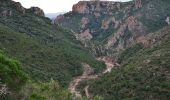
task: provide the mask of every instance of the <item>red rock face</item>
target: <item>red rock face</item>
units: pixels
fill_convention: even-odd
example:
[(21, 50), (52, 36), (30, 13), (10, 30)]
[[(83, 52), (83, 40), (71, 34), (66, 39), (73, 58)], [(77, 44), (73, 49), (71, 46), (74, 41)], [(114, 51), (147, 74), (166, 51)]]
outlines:
[(139, 36), (141, 37), (138, 37), (134, 40), (136, 40), (136, 43), (142, 43), (144, 47), (147, 47), (145, 48), (149, 47), (150, 43), (149, 42), (144, 36)]
[(137, 9), (142, 7), (142, 4), (141, 0), (134, 0), (135, 4), (135, 8)]
[(129, 31), (130, 31), (137, 34), (137, 33), (141, 34), (139, 33), (145, 33), (145, 28), (141, 22), (137, 20), (134, 16), (131, 16), (127, 18), (126, 23)]
[(88, 29), (84, 31), (79, 34), (79, 39), (85, 41), (83, 40), (88, 40), (92, 39), (92, 35), (90, 34), (90, 30)]
[(87, 3), (86, 5), (86, 2), (82, 1), (78, 2), (77, 4), (73, 5), (72, 10), (74, 12), (81, 13), (85, 13)]
[(64, 16), (62, 15), (60, 15), (56, 17), (53, 23), (57, 24), (63, 21), (64, 20)]
[[(109, 39), (107, 44), (106, 47), (109, 48), (109, 47), (114, 45), (120, 37), (124, 35), (127, 28), (131, 33), (134, 33), (132, 34), (136, 37), (139, 37), (141, 33), (145, 33), (145, 28), (142, 23), (137, 20), (134, 16), (130, 16), (124, 21), (126, 22), (121, 25), (120, 26), (118, 29), (118, 30), (115, 34), (114, 32), (114, 36), (110, 37), (110, 39)], [(140, 43), (146, 44), (146, 40), (145, 42), (143, 38), (142, 39), (140, 38), (136, 40), (135, 41), (133, 37), (126, 41), (127, 43), (131, 44), (135, 42), (139, 42), (140, 40)], [(123, 49), (123, 44), (119, 43), (119, 45), (117, 47), (118, 51), (120, 49)]]

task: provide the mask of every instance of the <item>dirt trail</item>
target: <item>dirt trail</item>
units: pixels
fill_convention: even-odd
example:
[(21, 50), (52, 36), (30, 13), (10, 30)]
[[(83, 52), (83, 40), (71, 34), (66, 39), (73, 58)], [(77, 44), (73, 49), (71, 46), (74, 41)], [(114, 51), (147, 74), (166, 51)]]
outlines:
[[(69, 88), (70, 92), (76, 96), (76, 97), (80, 97), (82, 96), (80, 92), (80, 90), (79, 92), (76, 88), (79, 84), (81, 81), (85, 80), (89, 80), (98, 78), (98, 75), (94, 74), (95, 75), (90, 75), (93, 73), (93, 69), (87, 64), (86, 63), (82, 63), (83, 69), (84, 71), (82, 75), (74, 78), (71, 82), (70, 81)], [(97, 60), (102, 61), (106, 64), (106, 68), (103, 72), (103, 74), (106, 73), (110, 72), (111, 70), (114, 66), (114, 62), (112, 58), (106, 57), (100, 57), (98, 58), (97, 59)], [(86, 97), (89, 97), (90, 95), (88, 91), (89, 86), (86, 86), (84, 90), (85, 90)]]
[(78, 97), (81, 97), (81, 93), (80, 92), (76, 90), (76, 88), (81, 81), (85, 80), (94, 79), (98, 77), (98, 75), (89, 75), (93, 72), (92, 68), (87, 64), (83, 63), (82, 64), (84, 71), (82, 76), (75, 77), (70, 83), (69, 85), (69, 89), (71, 92), (73, 94)]

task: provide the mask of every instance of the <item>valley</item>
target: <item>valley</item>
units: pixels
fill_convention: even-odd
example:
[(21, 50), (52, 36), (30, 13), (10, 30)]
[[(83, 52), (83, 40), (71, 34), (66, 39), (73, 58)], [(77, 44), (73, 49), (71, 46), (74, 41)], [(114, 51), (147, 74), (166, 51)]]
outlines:
[(0, 100), (169, 100), (170, 96), (170, 14), (170, 0), (134, 0), (126, 2), (104, 1), (97, 0), (85, 1), (79, 1), (78, 3), (74, 4), (71, 11), (60, 15), (52, 19), (45, 17), (45, 13), (41, 8), (37, 7), (24, 8), (20, 2), (16, 2), (12, 0), (1, 0), (0, 3)]

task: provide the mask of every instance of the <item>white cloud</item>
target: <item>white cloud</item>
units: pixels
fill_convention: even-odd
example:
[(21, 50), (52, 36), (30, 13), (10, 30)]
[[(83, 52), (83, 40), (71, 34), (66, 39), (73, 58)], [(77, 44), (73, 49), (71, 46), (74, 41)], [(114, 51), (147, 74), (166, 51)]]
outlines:
[[(79, 1), (81, 0), (15, 0), (13, 1), (21, 2), (24, 7), (29, 8), (32, 6), (37, 6), (43, 9), (45, 13), (51, 13), (62, 12), (71, 11), (72, 7), (72, 5), (78, 2)], [(109, 1), (124, 1), (122, 2), (127, 1), (131, 1), (129, 0), (106, 0)]]

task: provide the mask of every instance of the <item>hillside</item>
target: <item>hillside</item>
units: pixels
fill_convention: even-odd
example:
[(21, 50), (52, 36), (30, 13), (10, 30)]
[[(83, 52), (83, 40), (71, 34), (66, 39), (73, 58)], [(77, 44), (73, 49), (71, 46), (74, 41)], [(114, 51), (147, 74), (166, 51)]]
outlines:
[(142, 40), (144, 35), (148, 34), (148, 33), (156, 31), (169, 24), (169, 18), (170, 14), (169, 12), (170, 8), (170, 4), (169, 0), (134, 0), (129, 2), (125, 2), (103, 1), (97, 0), (95, 1), (81, 1), (74, 5), (71, 12), (69, 12), (61, 16), (59, 16), (55, 19), (54, 23), (60, 25), (61, 27), (70, 29), (74, 31), (77, 38), (78, 39), (83, 43), (86, 48), (90, 49), (90, 50), (94, 55), (99, 56), (109, 56), (114, 57), (116, 60), (119, 53), (119, 51), (121, 51), (133, 44)]
[(170, 76), (169, 67), (169, 59), (170, 61), (169, 53), (170, 55), (169, 48), (170, 20), (170, 0), (135, 0), (128, 2), (121, 2), (105, 1), (96, 0), (92, 1), (79, 1), (77, 4), (73, 5), (72, 11), (65, 14), (59, 16), (54, 20), (54, 24), (58, 25), (66, 29), (71, 29), (77, 39), (94, 55), (105, 62), (105, 64), (114, 64), (112, 71), (104, 74), (100, 73), (98, 78), (93, 79), (89, 80), (85, 80), (81, 81), (77, 87), (77, 91), (80, 91), (82, 95), (92, 98), (97, 95), (106, 100), (122, 100), (126, 99), (135, 100), (162, 100), (160, 99), (167, 100), (170, 98), (170, 85), (169, 74)]
[[(23, 68), (20, 63), (20, 62), (17, 61), (8, 57), (1, 51), (0, 52), (0, 91), (0, 100), (38, 100), (46, 100), (52, 98), (55, 100), (58, 99), (67, 100), (71, 100), (72, 96), (68, 91), (59, 86), (57, 82), (53, 80), (52, 80), (49, 82), (44, 83), (40, 82), (35, 83), (30, 80), (29, 76), (22, 70)], [(45, 91), (42, 91), (43, 90)]]
[(104, 100), (136, 100), (169, 100), (170, 96), (170, 77), (169, 79), (170, 73), (170, 44), (170, 26), (168, 26), (154, 33), (151, 33), (145, 36), (147, 37), (146, 41), (150, 42), (147, 48), (143, 46), (145, 45), (141, 44), (136, 44), (126, 49), (120, 54), (118, 62), (120, 62), (120, 65), (115, 66), (110, 73), (108, 73), (95, 80), (91, 81), (83, 82), (79, 88), (81, 89), (83, 95), (84, 93), (84, 89), (87, 84), (89, 85), (88, 90), (91, 97), (92, 97), (96, 95), (102, 96)]
[(0, 100), (82, 100), (169, 100), (170, 96), (170, 14), (170, 0), (135, 0), (127, 2), (99, 1), (101, 0), (79, 1), (77, 4), (73, 5), (72, 11), (59, 16), (53, 20), (46, 18), (42, 9), (37, 7), (32, 7), (27, 9), (22, 6), (19, 2), (15, 2), (11, 0), (1, 0), (0, 3)]
[(67, 87), (72, 78), (81, 74), (82, 70), (81, 63), (87, 63), (94, 68), (94, 73), (101, 71), (105, 65), (95, 60), (95, 58), (85, 49), (84, 49), (80, 42), (76, 40), (70, 31), (62, 29), (52, 24), (51, 23), (50, 19), (44, 17), (43, 11), (39, 8), (35, 7), (28, 9), (23, 8), (21, 4), (10, 0), (0, 1), (0, 48), (9, 55), (14, 58), (20, 61), (24, 66), (24, 70), (31, 76), (33, 80), (49, 81), (51, 79), (58, 80), (62, 86)]

